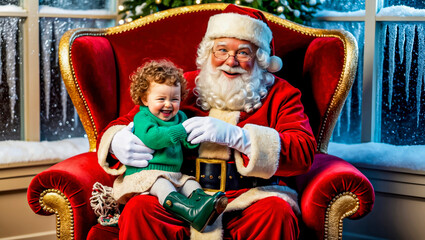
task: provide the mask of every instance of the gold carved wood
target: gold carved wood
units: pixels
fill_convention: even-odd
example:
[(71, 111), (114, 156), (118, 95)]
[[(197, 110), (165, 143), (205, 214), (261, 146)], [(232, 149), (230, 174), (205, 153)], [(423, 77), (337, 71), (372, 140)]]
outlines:
[(326, 211), (325, 220), (325, 225), (324, 240), (341, 240), (342, 238), (343, 223), (343, 219), (352, 215), (359, 209), (360, 204), (358, 199), (356, 195), (350, 192), (345, 192), (340, 194), (333, 198), (333, 199), (329, 204)]
[(39, 199), (40, 205), (46, 212), (54, 213), (56, 216), (56, 233), (57, 239), (74, 239), (74, 220), (72, 208), (70, 203), (66, 196), (60, 191), (56, 189), (47, 189), (42, 192)]

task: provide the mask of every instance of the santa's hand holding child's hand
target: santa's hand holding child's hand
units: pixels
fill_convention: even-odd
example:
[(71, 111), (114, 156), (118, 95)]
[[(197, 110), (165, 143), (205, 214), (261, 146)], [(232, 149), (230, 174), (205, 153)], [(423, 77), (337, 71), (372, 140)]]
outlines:
[(188, 134), (187, 140), (193, 144), (198, 144), (204, 142), (211, 142), (227, 146), (233, 148), (246, 155), (249, 156), (251, 151), (251, 144), (249, 135), (248, 131), (244, 129), (215, 118), (209, 117), (193, 117), (183, 122), (183, 126)]
[(132, 129), (134, 125), (132, 121), (128, 126), (117, 132), (114, 136), (111, 143), (111, 151), (122, 164), (135, 167), (145, 167), (149, 165), (149, 162), (153, 157), (154, 150), (147, 147), (138, 137), (133, 134)]

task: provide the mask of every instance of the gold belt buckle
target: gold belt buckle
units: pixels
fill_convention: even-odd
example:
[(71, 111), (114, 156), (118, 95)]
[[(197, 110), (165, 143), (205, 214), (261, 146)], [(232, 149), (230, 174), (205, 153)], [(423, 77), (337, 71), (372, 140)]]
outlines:
[[(220, 189), (211, 189), (203, 188), (203, 190), (208, 191), (215, 192), (222, 191), (220, 192), (225, 192), (226, 182), (226, 171), (227, 173), (226, 164), (226, 160), (216, 159), (197, 158), (196, 161), (196, 181), (198, 181), (199, 182), (201, 177), (200, 172), (200, 165), (202, 161), (202, 163), (215, 164), (221, 164), (221, 175), (219, 176), (220, 182)], [(208, 176), (204, 176), (202, 177), (206, 177)]]

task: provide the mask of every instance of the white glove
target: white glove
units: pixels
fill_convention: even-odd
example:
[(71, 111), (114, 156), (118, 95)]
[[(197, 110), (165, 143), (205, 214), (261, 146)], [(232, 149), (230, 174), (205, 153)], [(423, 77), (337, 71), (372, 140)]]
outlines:
[(110, 150), (118, 159), (122, 164), (131, 166), (136, 167), (145, 167), (149, 165), (149, 162), (153, 157), (154, 150), (147, 147), (137, 136), (132, 133), (132, 129), (135, 123), (131, 122), (130, 124), (115, 134), (112, 140)]
[(210, 117), (193, 117), (183, 122), (183, 126), (188, 134), (187, 140), (193, 144), (197, 144), (203, 142), (213, 142), (218, 144), (227, 146), (233, 148), (246, 155), (249, 156), (251, 152), (251, 144), (249, 135), (248, 131), (237, 126), (228, 123), (218, 119)]

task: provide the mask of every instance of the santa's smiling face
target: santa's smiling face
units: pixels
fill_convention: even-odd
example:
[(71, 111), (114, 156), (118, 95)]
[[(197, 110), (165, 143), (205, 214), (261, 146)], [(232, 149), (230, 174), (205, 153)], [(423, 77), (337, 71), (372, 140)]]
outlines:
[[(271, 85), (275, 77), (266, 71), (261, 67), (264, 63), (259, 64), (258, 51), (258, 47), (249, 41), (232, 38), (216, 38), (218, 39), (207, 40), (199, 45), (197, 63), (201, 70), (196, 80), (196, 85), (194, 92), (198, 96), (197, 103), (202, 109), (207, 110), (214, 108), (224, 110), (251, 112), (261, 106), (261, 99), (267, 95), (267, 87)], [(259, 58), (264, 60), (264, 57)]]
[(234, 38), (219, 38), (214, 40), (214, 45), (212, 50), (211, 63), (213, 70), (219, 69), (228, 79), (234, 79), (240, 76), (245, 73), (251, 73), (254, 65), (255, 59), (254, 55), (257, 49), (257, 47), (249, 41), (241, 40)]

